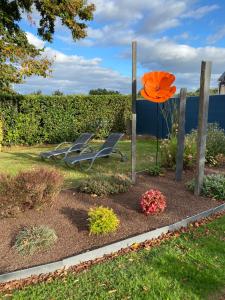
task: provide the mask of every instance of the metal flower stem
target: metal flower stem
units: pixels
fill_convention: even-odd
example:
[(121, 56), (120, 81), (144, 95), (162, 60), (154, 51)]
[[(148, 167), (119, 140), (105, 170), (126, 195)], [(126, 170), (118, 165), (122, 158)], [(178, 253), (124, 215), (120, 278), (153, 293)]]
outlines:
[(156, 127), (157, 143), (156, 148), (157, 146), (156, 151), (156, 165), (158, 165), (158, 161), (159, 145), (159, 103), (157, 103), (157, 118), (156, 123), (157, 121)]

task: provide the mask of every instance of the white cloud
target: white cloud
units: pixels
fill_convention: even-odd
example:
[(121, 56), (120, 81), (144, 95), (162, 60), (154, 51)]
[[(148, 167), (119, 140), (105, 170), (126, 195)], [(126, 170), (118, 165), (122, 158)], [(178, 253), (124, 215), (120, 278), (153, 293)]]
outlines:
[[(184, 86), (193, 89), (199, 86), (199, 79), (200, 65), (202, 60), (213, 60), (213, 76), (212, 85), (216, 84), (216, 76), (225, 70), (223, 63), (225, 60), (225, 48), (211, 47), (193, 47), (188, 45), (188, 41), (193, 37), (193, 33), (189, 33), (185, 32), (172, 38), (155, 38), (156, 34), (164, 32), (173, 27), (181, 25), (185, 18), (198, 20), (207, 14), (219, 8), (216, 4), (196, 7), (197, 0), (131, 0), (107, 0), (89, 0), (97, 5), (94, 19), (96, 28), (89, 26), (87, 31), (88, 36), (85, 40), (78, 41), (78, 45), (87, 46), (108, 47), (122, 46), (122, 53), (115, 53), (127, 59), (131, 59), (130, 46), (132, 40), (137, 40), (138, 44), (138, 59), (141, 67), (145, 70), (167, 70), (173, 72), (177, 75), (177, 83), (178, 87)], [(49, 92), (56, 89), (61, 89), (68, 93), (74, 93), (86, 92), (90, 89), (100, 87), (119, 90), (123, 92), (130, 92), (130, 79), (116, 71), (111, 69), (102, 67), (100, 58), (87, 59), (83, 57), (75, 55), (67, 55), (60, 51), (47, 47), (45, 53), (51, 58), (55, 59), (54, 71), (50, 79), (33, 78), (28, 80), (29, 84), (23, 85), (27, 90), (40, 88)], [(65, 43), (72, 45), (74, 43), (69, 32), (58, 21), (57, 28), (56, 37)], [(28, 33), (30, 39), (39, 47), (43, 47), (44, 43), (33, 35)], [(225, 30), (217, 33), (207, 40), (213, 42), (221, 38)], [(181, 39), (185, 43), (177, 43)]]
[(225, 26), (224, 26), (220, 28), (215, 34), (211, 35), (207, 38), (207, 41), (211, 44), (215, 43), (220, 40), (224, 38), (225, 36)]
[(188, 18), (199, 19), (203, 17), (207, 14), (215, 10), (219, 9), (219, 5), (215, 4), (213, 5), (209, 5), (203, 6), (193, 10), (191, 10), (183, 15), (184, 18)]
[(26, 35), (29, 43), (33, 44), (35, 47), (39, 48), (39, 49), (44, 47), (45, 43), (45, 42), (41, 40), (37, 37), (31, 33), (30, 32), (26, 32)]
[[(53, 70), (51, 78), (32, 77), (27, 79), (25, 84), (15, 85), (16, 91), (23, 93), (30, 93), (41, 89), (45, 93), (51, 93), (55, 90), (60, 90), (67, 94), (72, 93), (87, 93), (90, 89), (103, 88), (117, 90), (125, 93), (129, 92), (131, 79), (130, 78), (122, 75), (117, 71), (101, 66), (101, 59), (99, 58), (87, 59), (81, 56), (75, 55), (67, 55), (59, 51), (49, 47), (44, 50), (44, 55), (50, 59), (54, 59)], [(28, 35), (31, 42), (34, 44), (44, 46), (43, 45), (39, 39), (35, 37), (30, 33)]]

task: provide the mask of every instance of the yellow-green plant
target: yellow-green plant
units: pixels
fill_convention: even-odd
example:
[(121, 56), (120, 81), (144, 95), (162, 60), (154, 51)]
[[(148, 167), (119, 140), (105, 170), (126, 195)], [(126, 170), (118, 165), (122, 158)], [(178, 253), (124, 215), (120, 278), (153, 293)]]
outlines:
[(118, 227), (120, 222), (117, 216), (112, 209), (105, 207), (101, 206), (94, 208), (90, 208), (88, 215), (89, 226), (90, 234), (94, 234), (98, 235), (101, 234), (105, 234), (116, 231)]

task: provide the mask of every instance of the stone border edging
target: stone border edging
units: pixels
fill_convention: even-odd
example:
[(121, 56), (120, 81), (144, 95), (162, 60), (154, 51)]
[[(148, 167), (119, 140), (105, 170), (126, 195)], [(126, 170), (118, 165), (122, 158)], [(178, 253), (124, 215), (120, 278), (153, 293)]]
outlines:
[(64, 259), (59, 261), (50, 263), (16, 271), (3, 274), (0, 275), (0, 283), (9, 282), (9, 281), (25, 279), (31, 276), (37, 276), (41, 274), (49, 273), (54, 272), (60, 269), (67, 268), (88, 261), (93, 260), (118, 251), (124, 248), (130, 247), (133, 243), (140, 243), (149, 240), (157, 238), (161, 235), (165, 234), (169, 231), (174, 231), (179, 229), (183, 227), (187, 227), (188, 224), (201, 219), (209, 216), (218, 212), (225, 210), (225, 203), (218, 206), (202, 212), (177, 222), (173, 224), (156, 229), (118, 242), (89, 251), (70, 257)]

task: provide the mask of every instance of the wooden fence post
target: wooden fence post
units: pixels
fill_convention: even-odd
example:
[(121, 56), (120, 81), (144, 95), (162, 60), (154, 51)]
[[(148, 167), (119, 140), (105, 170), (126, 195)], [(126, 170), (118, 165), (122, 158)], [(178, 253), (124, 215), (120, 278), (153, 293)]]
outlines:
[(199, 195), (201, 191), (203, 183), (204, 173), (205, 162), (206, 144), (207, 132), (208, 116), (209, 98), (209, 94), (211, 74), (212, 62), (208, 61), (202, 61), (201, 67), (200, 90), (199, 108), (198, 123), (198, 128), (197, 151), (197, 164), (196, 173), (195, 188), (195, 192), (194, 190), (195, 195)]
[(187, 89), (185, 88), (181, 88), (180, 92), (179, 111), (178, 130), (177, 146), (176, 165), (176, 173), (175, 177), (176, 181), (180, 181), (182, 180), (183, 164), (184, 146), (185, 142), (185, 119), (186, 105)]
[(136, 181), (136, 107), (137, 89), (137, 77), (136, 79), (137, 74), (136, 69), (137, 71), (137, 43), (138, 42), (134, 41), (132, 43), (132, 130), (131, 149), (131, 174), (132, 182), (135, 183)]

